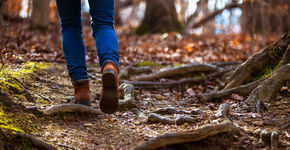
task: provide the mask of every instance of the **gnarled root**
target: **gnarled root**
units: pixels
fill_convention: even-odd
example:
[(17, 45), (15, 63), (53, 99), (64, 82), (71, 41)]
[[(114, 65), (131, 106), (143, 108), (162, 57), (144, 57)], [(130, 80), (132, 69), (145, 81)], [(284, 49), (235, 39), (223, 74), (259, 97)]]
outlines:
[(230, 89), (238, 86), (242, 84), (244, 80), (250, 77), (254, 73), (261, 70), (266, 66), (267, 66), (273, 62), (273, 61), (278, 62), (280, 61), (287, 48), (289, 43), (290, 43), (290, 35), (286, 34), (282, 37), (278, 40), (278, 41), (262, 50), (261, 52), (256, 53), (238, 67), (230, 77), (226, 86), (224, 89)]
[(49, 108), (43, 112), (46, 115), (51, 115), (60, 113), (73, 112), (87, 113), (90, 114), (99, 115), (104, 114), (99, 110), (92, 108), (94, 107), (89, 107), (84, 105), (76, 104), (63, 104), (59, 105), (53, 106)]
[(222, 70), (224, 69), (213, 65), (207, 64), (187, 64), (189, 65), (184, 65), (177, 67), (165, 69), (159, 72), (150, 74), (149, 75), (139, 76), (134, 79), (137, 81), (152, 81), (157, 79), (175, 77), (181, 75), (182, 75), (194, 72), (206, 72)]
[(152, 113), (148, 118), (147, 123), (159, 123), (170, 124), (174, 124), (181, 125), (185, 123), (192, 124), (196, 122), (196, 119), (188, 116), (181, 116), (177, 118), (173, 119), (166, 117), (158, 115), (159, 114)]
[[(135, 150), (153, 150), (164, 147), (169, 147), (173, 145), (187, 143), (192, 143), (196, 144), (206, 142), (208, 138), (214, 137), (216, 140), (218, 142), (218, 139), (222, 138), (224, 136), (218, 136), (224, 133), (228, 135), (234, 135), (238, 133), (239, 133), (239, 129), (230, 122), (229, 121), (225, 121), (219, 124), (209, 124), (193, 130), (182, 133), (170, 133), (159, 136), (152, 139), (146, 142), (135, 147)], [(222, 143), (211, 143), (214, 144), (220, 144)]]
[(268, 79), (262, 82), (258, 87), (254, 89), (246, 101), (251, 106), (253, 106), (257, 104), (258, 100), (264, 101), (268, 101), (276, 97), (277, 93), (283, 85), (284, 82), (288, 80), (290, 80), (290, 64), (287, 64), (282, 67), (280, 67), (273, 72), (271, 77)]

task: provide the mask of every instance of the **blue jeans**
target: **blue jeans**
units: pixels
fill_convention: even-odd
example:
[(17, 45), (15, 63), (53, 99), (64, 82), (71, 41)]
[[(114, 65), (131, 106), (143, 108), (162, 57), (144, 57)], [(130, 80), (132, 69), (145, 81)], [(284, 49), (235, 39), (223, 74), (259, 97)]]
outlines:
[[(76, 80), (87, 79), (88, 77), (87, 72), (85, 46), (82, 37), (82, 29), (81, 6), (81, 0), (56, 0), (59, 14), (61, 20), (62, 34), (62, 45), (67, 65), (68, 70), (72, 81)], [(88, 0), (90, 5), (91, 25), (93, 32), (93, 36), (96, 41), (97, 54), (98, 54), (100, 66), (103, 67), (107, 61), (112, 61), (118, 65), (119, 65), (118, 46), (118, 40), (115, 33), (114, 28), (114, 0)]]

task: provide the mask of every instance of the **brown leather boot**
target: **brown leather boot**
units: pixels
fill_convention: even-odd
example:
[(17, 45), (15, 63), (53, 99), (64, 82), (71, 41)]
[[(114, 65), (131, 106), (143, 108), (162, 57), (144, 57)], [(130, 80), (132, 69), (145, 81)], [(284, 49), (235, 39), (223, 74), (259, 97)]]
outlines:
[(119, 98), (119, 86), (118, 71), (119, 73), (118, 66), (113, 62), (107, 62), (103, 68), (102, 69), (102, 82), (103, 86), (101, 95), (100, 106), (101, 111), (102, 111), (105, 113), (113, 113), (117, 110)]
[(74, 89), (74, 99), (73, 103), (78, 104), (82, 104), (87, 106), (91, 106), (91, 95), (90, 91), (89, 80), (87, 79), (83, 79), (85, 80), (80, 80), (72, 81), (72, 82)]

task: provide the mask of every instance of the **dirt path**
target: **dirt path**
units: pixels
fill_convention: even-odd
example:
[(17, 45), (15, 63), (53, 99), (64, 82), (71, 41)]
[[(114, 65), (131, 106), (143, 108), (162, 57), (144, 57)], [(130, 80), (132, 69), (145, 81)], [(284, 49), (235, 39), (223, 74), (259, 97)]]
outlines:
[[(167, 89), (149, 90), (135, 90), (136, 98), (140, 104), (141, 110), (146, 116), (139, 116), (130, 111), (120, 112), (110, 115), (102, 115), (96, 116), (84, 114), (72, 114), (70, 113), (53, 116), (34, 116), (33, 123), (37, 128), (31, 134), (45, 141), (55, 145), (60, 149), (106, 149), (104, 150), (122, 149), (126, 150), (131, 149), (144, 142), (149, 140), (154, 137), (170, 132), (176, 132), (189, 131), (205, 124), (213, 123), (216, 117), (214, 115), (222, 102), (210, 103), (202, 103), (198, 102), (191, 104), (181, 104), (181, 102), (194, 97), (195, 92), (201, 92), (211, 90), (215, 90), (216, 83), (210, 83), (205, 90), (202, 85), (191, 86), (184, 94), (177, 91)], [(279, 101), (270, 102), (270, 112), (261, 114), (244, 112), (241, 108), (244, 98), (234, 94), (230, 99), (223, 100), (231, 105), (230, 115), (230, 119), (245, 132), (247, 136), (240, 137), (236, 137), (232, 145), (228, 145), (227, 149), (270, 149), (270, 142), (261, 142), (260, 132), (265, 129), (270, 133), (274, 130), (278, 132), (280, 149), (287, 149), (289, 146), (289, 97), (285, 96), (281, 96)], [(55, 64), (45, 70), (40, 70), (31, 74), (31, 78), (25, 81), (27, 85), (27, 89), (31, 94), (36, 103), (28, 102), (23, 102), (24, 107), (35, 106), (40, 110), (44, 110), (53, 105), (68, 103), (72, 98), (73, 90), (64, 64)], [(192, 123), (172, 124), (155, 123), (153, 124), (146, 123), (147, 117), (155, 110), (166, 107), (174, 108), (177, 110), (184, 110), (188, 112), (193, 112), (189, 116), (195, 119)], [(98, 108), (98, 101), (101, 89), (100, 74), (100, 67), (91, 65), (89, 71), (90, 76), (95, 78), (91, 80), (91, 88), (93, 99), (93, 107)], [(181, 117), (186, 115), (183, 113), (179, 113), (172, 115), (163, 115), (169, 118)]]

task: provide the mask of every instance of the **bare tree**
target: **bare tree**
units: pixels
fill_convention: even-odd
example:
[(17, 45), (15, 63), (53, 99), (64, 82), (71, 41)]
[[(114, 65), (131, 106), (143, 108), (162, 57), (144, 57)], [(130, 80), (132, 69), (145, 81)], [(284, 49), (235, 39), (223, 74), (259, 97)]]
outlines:
[(147, 32), (151, 33), (162, 32), (177, 31), (181, 31), (182, 26), (181, 25), (178, 20), (175, 4), (174, 0), (146, 0), (146, 5), (145, 16), (141, 24), (137, 29), (136, 32), (140, 34), (146, 33)]

